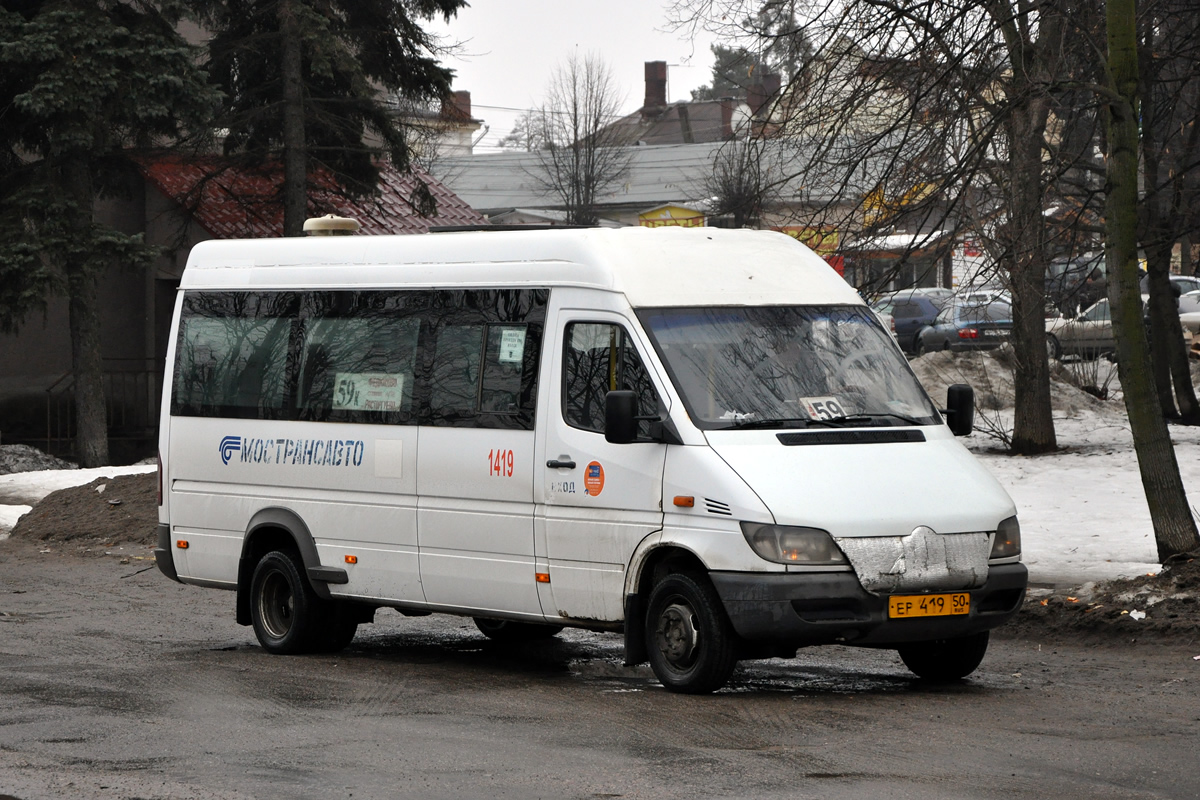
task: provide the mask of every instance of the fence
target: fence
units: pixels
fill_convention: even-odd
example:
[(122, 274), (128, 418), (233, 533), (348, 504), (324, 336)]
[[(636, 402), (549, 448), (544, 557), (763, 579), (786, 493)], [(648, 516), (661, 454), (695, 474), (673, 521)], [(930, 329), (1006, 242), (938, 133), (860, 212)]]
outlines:
[[(161, 390), (161, 373), (152, 361), (145, 359), (103, 359), (102, 383), (107, 412), (107, 423), (110, 445), (136, 450), (151, 447), (157, 436)], [(61, 455), (71, 455), (77, 430), (74, 399), (74, 374), (67, 372), (46, 389), (46, 452)]]

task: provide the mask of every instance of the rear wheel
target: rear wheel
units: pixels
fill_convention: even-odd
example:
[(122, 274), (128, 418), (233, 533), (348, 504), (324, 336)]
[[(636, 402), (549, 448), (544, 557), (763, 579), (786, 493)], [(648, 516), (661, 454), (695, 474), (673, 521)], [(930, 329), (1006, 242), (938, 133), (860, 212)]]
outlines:
[(724, 685), (736, 665), (735, 635), (714, 589), (704, 577), (683, 573), (671, 573), (657, 582), (649, 597), (646, 628), (646, 646), (652, 670), (667, 690), (691, 694), (709, 693)]
[(251, 614), (254, 631), (263, 649), (275, 654), (295, 654), (309, 652), (319, 647), (326, 609), (305, 578), (303, 564), (298, 554), (290, 550), (275, 550), (264, 555), (255, 567), (251, 583)]
[(531, 641), (553, 637), (563, 630), (563, 626), (481, 618), (473, 618), (477, 628), (489, 638), (501, 642), (510, 642)]
[(985, 631), (970, 636), (914, 643), (898, 648), (898, 652), (906, 667), (919, 677), (927, 680), (943, 682), (956, 681), (972, 673), (981, 663), (986, 653), (990, 634)]

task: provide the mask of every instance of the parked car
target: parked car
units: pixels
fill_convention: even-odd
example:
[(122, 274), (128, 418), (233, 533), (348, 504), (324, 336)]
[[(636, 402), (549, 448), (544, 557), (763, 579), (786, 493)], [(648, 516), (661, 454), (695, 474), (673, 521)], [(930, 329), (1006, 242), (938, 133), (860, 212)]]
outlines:
[[(1114, 352), (1116, 347), (1112, 328), (1109, 301), (1103, 298), (1073, 319), (1059, 317), (1046, 320), (1046, 338), (1047, 352), (1050, 358), (1058, 359), (1065, 355), (1077, 355), (1083, 358), (1093, 358)], [(1189, 326), (1188, 317), (1195, 316), (1200, 326), (1200, 314), (1180, 314), (1186, 348), (1190, 347), (1197, 329)]]
[[(1179, 296), (1196, 291), (1200, 290), (1200, 277), (1193, 276), (1175, 275), (1173, 274), (1168, 276), (1173, 288), (1179, 289)], [(1140, 283), (1140, 291), (1143, 302), (1147, 302), (1149, 295), (1149, 276), (1142, 276)]]
[(929, 287), (908, 289), (893, 293), (882, 298), (875, 305), (876, 311), (890, 313), (894, 320), (894, 332), (897, 340), (903, 350), (910, 353), (916, 352), (917, 344), (917, 336), (923, 329), (932, 325), (940, 312), (951, 300), (953, 293), (950, 289)]
[(1194, 291), (1190, 291), (1181, 295), (1178, 302), (1178, 309), (1181, 316), (1190, 313), (1200, 312), (1200, 289)]
[(1046, 333), (1047, 353), (1051, 359), (1058, 359), (1065, 355), (1078, 355), (1085, 358), (1095, 358), (1103, 354), (1114, 352), (1115, 342), (1113, 337), (1109, 304), (1108, 299), (1103, 299), (1090, 306), (1075, 318), (1057, 317), (1046, 320)]
[(1010, 304), (1001, 300), (984, 303), (965, 303), (956, 299), (940, 312), (933, 325), (922, 330), (916, 338), (916, 354), (940, 350), (961, 351), (995, 349), (1007, 341), (1012, 327), (1012, 312)]

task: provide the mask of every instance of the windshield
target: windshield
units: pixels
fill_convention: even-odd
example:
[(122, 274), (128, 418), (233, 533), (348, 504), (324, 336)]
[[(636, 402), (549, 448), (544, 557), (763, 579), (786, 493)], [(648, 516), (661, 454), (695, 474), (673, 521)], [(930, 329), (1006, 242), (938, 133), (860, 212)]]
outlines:
[(894, 343), (867, 308), (850, 306), (716, 307), (641, 309), (638, 314), (668, 370), (694, 422), (702, 428), (939, 424), (940, 418)]

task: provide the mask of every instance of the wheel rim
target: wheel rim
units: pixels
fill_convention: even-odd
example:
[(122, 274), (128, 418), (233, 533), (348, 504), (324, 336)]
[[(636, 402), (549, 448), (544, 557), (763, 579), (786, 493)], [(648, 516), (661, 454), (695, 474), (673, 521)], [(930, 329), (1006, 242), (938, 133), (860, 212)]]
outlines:
[(259, 596), (259, 616), (266, 633), (272, 638), (281, 639), (287, 635), (293, 624), (295, 599), (291, 584), (280, 571), (272, 571), (269, 575), (265, 576)]
[(695, 663), (700, 637), (694, 610), (687, 603), (675, 601), (663, 609), (657, 620), (655, 639), (657, 646), (668, 664), (679, 669), (686, 669)]

